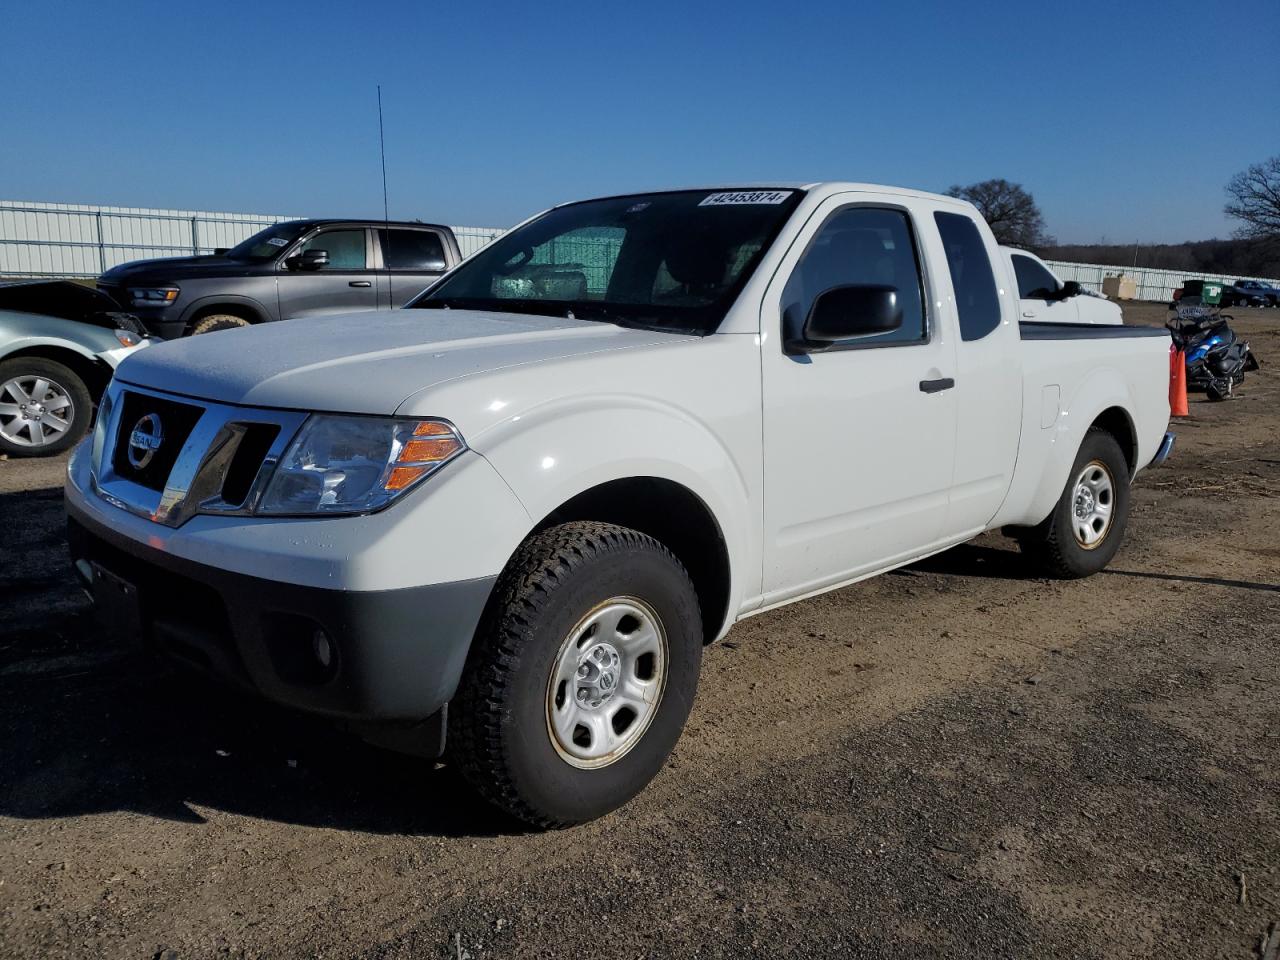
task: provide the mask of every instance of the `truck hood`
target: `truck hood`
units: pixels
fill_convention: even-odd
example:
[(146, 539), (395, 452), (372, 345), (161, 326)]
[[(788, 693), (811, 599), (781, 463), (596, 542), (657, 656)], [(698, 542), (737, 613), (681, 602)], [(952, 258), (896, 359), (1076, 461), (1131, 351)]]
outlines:
[(202, 256), (162, 258), (127, 262), (112, 268), (101, 275), (99, 281), (105, 285), (178, 282), (184, 279), (237, 276), (260, 273), (274, 269), (274, 263), (234, 260), (220, 255), (200, 255)]
[(696, 339), (687, 335), (622, 328), (606, 323), (530, 315), (459, 310), (400, 309), (276, 322), (160, 343), (127, 359), (117, 370), (115, 377), (125, 383), (212, 401), (268, 408), (384, 415), (393, 414), (407, 397), (446, 381), (515, 366), (596, 352)]

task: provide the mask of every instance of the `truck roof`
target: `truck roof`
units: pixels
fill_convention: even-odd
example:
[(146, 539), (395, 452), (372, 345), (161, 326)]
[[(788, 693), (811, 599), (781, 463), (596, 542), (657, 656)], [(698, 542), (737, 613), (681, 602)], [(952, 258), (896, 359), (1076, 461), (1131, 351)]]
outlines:
[(384, 220), (383, 218), (305, 218), (283, 222), (315, 226), (323, 226), (339, 224), (384, 225), (392, 227), (403, 227), (428, 228), (440, 230), (452, 231), (447, 225), (417, 221)]
[[(794, 189), (808, 191), (821, 191), (827, 193), (852, 192), (871, 192), (930, 200), (967, 207), (973, 206), (963, 199), (918, 189), (851, 181), (759, 181), (748, 182), (704, 184), (631, 191), (623, 193), (601, 195), (591, 199), (606, 199), (612, 196), (628, 196), (647, 193), (662, 193), (706, 190), (720, 192)], [(565, 201), (561, 206), (580, 201)]]

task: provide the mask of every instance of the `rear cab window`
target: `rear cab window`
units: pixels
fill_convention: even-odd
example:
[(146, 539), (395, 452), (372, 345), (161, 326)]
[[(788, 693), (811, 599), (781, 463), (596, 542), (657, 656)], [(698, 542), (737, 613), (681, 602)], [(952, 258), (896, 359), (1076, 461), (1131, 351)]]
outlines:
[(401, 228), (387, 228), (376, 230), (381, 246), (384, 264), (387, 269), (420, 272), (444, 272), (447, 268), (447, 261), (443, 243), (439, 233), (430, 230)]
[(945, 251), (956, 302), (962, 341), (982, 340), (999, 326), (1001, 319), (999, 295), (990, 260), (982, 235), (975, 221), (967, 215), (938, 211), (934, 215)]

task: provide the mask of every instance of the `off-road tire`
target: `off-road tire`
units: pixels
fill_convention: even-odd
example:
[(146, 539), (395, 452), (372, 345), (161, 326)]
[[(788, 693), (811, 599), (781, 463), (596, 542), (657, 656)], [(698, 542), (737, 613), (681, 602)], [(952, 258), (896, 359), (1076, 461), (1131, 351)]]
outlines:
[(222, 330), (239, 328), (251, 326), (251, 322), (240, 316), (232, 314), (220, 313), (206, 316), (197, 321), (192, 327), (190, 332), (193, 336)]
[[(559, 828), (598, 818), (628, 801), (657, 776), (677, 742), (693, 704), (701, 662), (703, 635), (697, 594), (685, 568), (667, 548), (653, 538), (629, 528), (597, 522), (573, 522), (546, 529), (530, 537), (515, 554), (496, 585), (470, 651), (458, 693), (448, 707), (448, 752), (450, 761), (486, 800), (520, 820), (541, 828)], [(595, 606), (617, 595), (635, 597), (647, 603), (659, 617), (668, 643), (665, 687), (652, 720), (634, 746), (607, 766), (588, 770), (571, 765), (558, 753), (547, 724), (548, 685), (556, 658), (575, 624)]]
[[(92, 420), (93, 400), (82, 378), (67, 366), (46, 358), (31, 356), (13, 358), (0, 363), (0, 386), (18, 377), (35, 376), (47, 379), (62, 389), (73, 403), (73, 414), (70, 427), (57, 439), (38, 446), (31, 446), (14, 442), (0, 435), (0, 453), (13, 457), (40, 457), (60, 454), (78, 443), (88, 431)], [(10, 403), (14, 399), (7, 395), (0, 398), (0, 403)]]
[[(1063, 492), (1050, 515), (1041, 524), (1013, 533), (1024, 553), (1051, 576), (1062, 579), (1079, 579), (1098, 573), (1107, 566), (1121, 545), (1130, 503), (1130, 468), (1117, 441), (1105, 430), (1093, 428), (1086, 434), (1069, 473)], [(1074, 490), (1077, 479), (1088, 463), (1096, 460), (1105, 465), (1113, 481), (1114, 496), (1111, 521), (1103, 540), (1091, 550), (1079, 544), (1073, 530)]]

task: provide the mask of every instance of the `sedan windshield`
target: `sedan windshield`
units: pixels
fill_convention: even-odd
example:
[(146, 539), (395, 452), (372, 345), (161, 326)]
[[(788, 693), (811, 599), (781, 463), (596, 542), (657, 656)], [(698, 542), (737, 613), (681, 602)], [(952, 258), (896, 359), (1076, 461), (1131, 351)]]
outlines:
[(419, 309), (458, 308), (555, 315), (700, 334), (713, 333), (762, 256), (800, 200), (803, 192), (791, 189), (736, 191), (687, 191), (635, 195), (576, 203), (554, 209), (528, 224), (501, 237), (409, 305)]
[(229, 250), (224, 256), (233, 259), (247, 261), (265, 261), (273, 259), (307, 229), (310, 224), (295, 221), (275, 224), (255, 234)]

